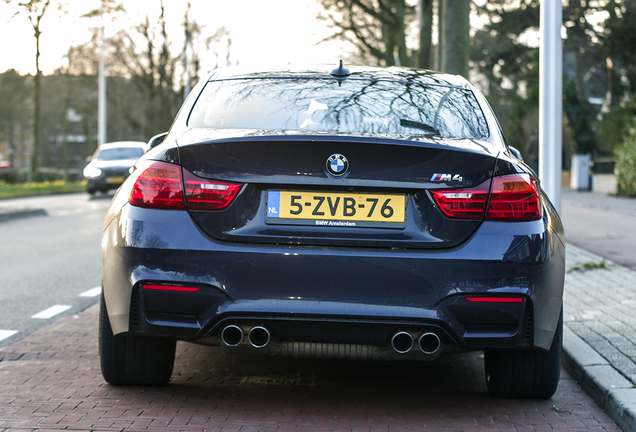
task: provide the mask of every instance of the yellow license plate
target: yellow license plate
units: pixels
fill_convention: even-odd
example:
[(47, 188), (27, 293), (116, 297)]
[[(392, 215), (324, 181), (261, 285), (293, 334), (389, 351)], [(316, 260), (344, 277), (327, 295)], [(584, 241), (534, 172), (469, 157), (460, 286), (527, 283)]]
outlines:
[(123, 183), (124, 179), (123, 177), (110, 177), (112, 178), (108, 178), (107, 181), (110, 185), (111, 184)]
[(365, 227), (372, 226), (403, 227), (405, 222), (406, 196), (402, 194), (372, 194), (348, 193), (332, 193), (318, 192), (269, 190), (267, 194), (267, 222), (276, 224), (287, 223), (309, 225)]

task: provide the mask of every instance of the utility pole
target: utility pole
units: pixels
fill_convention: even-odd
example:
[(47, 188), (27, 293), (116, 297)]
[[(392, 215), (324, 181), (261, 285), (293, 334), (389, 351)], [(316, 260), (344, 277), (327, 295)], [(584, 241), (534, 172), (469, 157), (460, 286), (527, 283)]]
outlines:
[(540, 22), (541, 42), (540, 46), (539, 115), (539, 176), (543, 188), (559, 213), (561, 209), (561, 189), (562, 149), (562, 39), (561, 35), (562, 15), (562, 5), (560, 1), (554, 0), (541, 0), (540, 9)]
[(105, 63), (105, 32), (104, 9), (104, 0), (102, 0), (100, 13), (101, 25), (101, 30), (100, 34), (101, 40), (100, 56), (98, 80), (98, 146), (104, 144), (106, 141), (106, 108), (107, 110), (106, 101), (106, 86)]
[(191, 3), (192, 2), (188, 1), (186, 11), (184, 17), (184, 36), (185, 40), (184, 45), (184, 83), (183, 96), (184, 102), (191, 90), (191, 83), (190, 68), (188, 52), (188, 47), (190, 44), (191, 40), (190, 23), (188, 18), (191, 7)]

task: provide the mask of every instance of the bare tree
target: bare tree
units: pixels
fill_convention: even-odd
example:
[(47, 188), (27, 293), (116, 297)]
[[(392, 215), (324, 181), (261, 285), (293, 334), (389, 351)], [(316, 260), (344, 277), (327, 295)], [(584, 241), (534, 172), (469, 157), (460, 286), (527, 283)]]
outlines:
[(157, 47), (154, 43), (155, 37), (150, 20), (146, 16), (146, 20), (134, 28), (143, 38), (145, 45), (143, 49), (136, 46), (132, 35), (123, 29), (109, 41), (114, 48), (111, 72), (116, 76), (128, 77), (141, 99), (128, 120), (135, 125), (135, 129), (139, 131), (139, 139), (150, 136), (156, 127), (165, 128), (174, 110), (170, 103), (171, 96), (165, 93), (173, 89), (173, 83), (167, 80), (173, 77), (175, 63), (171, 61), (166, 62), (168, 57), (165, 52), (161, 53), (161, 46)]
[(324, 40), (343, 40), (352, 43), (358, 50), (363, 59), (373, 59), (379, 65), (411, 65), (415, 59), (413, 50), (409, 50), (406, 43), (407, 28), (416, 18), (416, 6), (404, 0), (318, 0), (325, 10), (321, 18), (328, 21), (335, 33)]
[[(169, 32), (169, 28), (179, 16), (171, 12), (168, 2), (154, 1), (155, 10), (148, 10), (148, 15), (111, 36), (107, 40), (106, 60), (108, 73), (108, 135), (115, 140), (145, 140), (158, 132), (168, 129), (184, 98), (184, 90), (188, 84), (194, 84), (199, 75), (200, 61), (199, 49), (206, 49), (208, 57), (216, 55), (218, 60), (217, 45), (228, 43), (227, 52), (231, 41), (228, 30), (222, 27), (209, 37), (202, 38), (204, 28), (196, 22), (187, 3), (181, 19), (182, 32)], [(73, 75), (96, 75), (99, 52), (99, 29), (94, 29), (91, 41), (71, 48), (67, 54)], [(111, 0), (112, 12), (118, 12), (118, 0)], [(85, 14), (86, 19), (95, 15)]]
[[(378, 65), (398, 65), (428, 68), (432, 67), (432, 38), (434, 11), (434, 0), (419, 0), (417, 4), (407, 0), (319, 0), (325, 11), (322, 16), (334, 30), (334, 34), (324, 40), (344, 40), (354, 44), (363, 59), (374, 59)], [(470, 56), (470, 17), (471, 0), (437, 0), (438, 22), (438, 68), (446, 72), (468, 76), (468, 67)], [(416, 17), (416, 11), (419, 15), (419, 50), (408, 49), (406, 42), (409, 31)]]
[(419, 19), (420, 23), (419, 34), (419, 46), (417, 67), (428, 69), (432, 68), (432, 39), (433, 17), (433, 0), (419, 0)]
[[(167, 18), (163, 0), (159, 4), (159, 20), (153, 23), (148, 15), (141, 23), (131, 29), (134, 31), (121, 30), (109, 41), (112, 50), (111, 71), (120, 76), (129, 77), (143, 98), (143, 103), (136, 108), (143, 111), (142, 115), (133, 116), (129, 120), (137, 123), (136, 127), (144, 139), (161, 131), (168, 129), (183, 100), (182, 89), (184, 85), (181, 75), (185, 50), (174, 53), (171, 48), (171, 39), (167, 29)], [(198, 37), (200, 30), (198, 24), (189, 18), (187, 9), (183, 23), (186, 39)], [(189, 62), (190, 75), (196, 76), (199, 63), (196, 53), (193, 53), (193, 61)], [(139, 40), (143, 41), (140, 45)]]
[(440, 29), (440, 69), (445, 72), (462, 75), (467, 78), (469, 74), (470, 46), (470, 20), (471, 0), (438, 0), (440, 13), (439, 17)]
[(31, 157), (31, 163), (30, 176), (31, 180), (37, 180), (39, 169), (40, 135), (41, 90), (41, 72), (39, 64), (40, 52), (41, 22), (51, 3), (51, 0), (31, 0), (27, 1), (3, 0), (7, 4), (12, 4), (18, 8), (14, 16), (19, 14), (26, 15), (30, 23), (33, 28), (36, 46), (36, 53), (35, 58), (36, 72), (34, 80), (33, 109), (33, 143)]

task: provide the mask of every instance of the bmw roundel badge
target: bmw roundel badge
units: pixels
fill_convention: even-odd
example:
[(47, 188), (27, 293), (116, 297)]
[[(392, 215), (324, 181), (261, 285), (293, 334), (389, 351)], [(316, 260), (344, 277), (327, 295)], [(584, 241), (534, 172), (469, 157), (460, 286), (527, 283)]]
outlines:
[(340, 154), (333, 154), (327, 159), (326, 164), (326, 168), (328, 173), (334, 176), (340, 177), (347, 173), (349, 168), (349, 163), (347, 159), (344, 155)]

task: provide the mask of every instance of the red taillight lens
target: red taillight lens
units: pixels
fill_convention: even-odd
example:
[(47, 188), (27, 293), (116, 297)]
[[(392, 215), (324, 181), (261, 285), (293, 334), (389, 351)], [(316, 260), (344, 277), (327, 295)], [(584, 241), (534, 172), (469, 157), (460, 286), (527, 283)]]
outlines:
[(189, 172), (184, 169), (184, 177), (186, 189), (186, 196), (187, 206), (189, 210), (222, 210), (228, 207), (241, 189), (241, 184), (214, 182), (206, 179), (200, 178)]
[(528, 174), (515, 174), (494, 178), (490, 204), (486, 218), (487, 220), (510, 221), (528, 221), (537, 220), (542, 217), (542, 208), (539, 190), (535, 180)]
[(180, 170), (178, 166), (160, 162), (153, 162), (146, 168), (141, 173), (137, 178), (132, 189), (129, 200), (130, 204), (134, 206), (167, 209), (185, 209), (184, 205), (182, 187)]
[(431, 191), (431, 194), (442, 213), (449, 218), (479, 220), (483, 219), (486, 208), (491, 181), (488, 180), (473, 188), (467, 189), (453, 190)]
[(241, 189), (242, 184), (216, 182), (198, 177), (184, 169), (185, 193), (185, 200), (184, 202), (183, 185), (181, 178), (181, 168), (175, 165), (159, 162), (152, 162), (148, 167), (142, 168), (142, 172), (136, 179), (130, 195), (129, 201), (133, 206), (163, 209), (186, 209), (186, 201), (188, 210), (222, 210), (228, 207)]
[(176, 285), (156, 284), (143, 284), (143, 289), (146, 290), (160, 291), (181, 292), (198, 292), (201, 288), (196, 287)]
[(466, 297), (466, 300), (470, 302), (491, 303), (522, 303), (524, 298), (518, 297), (486, 297), (476, 296), (474, 297)]
[[(542, 217), (542, 208), (539, 189), (534, 179), (528, 174), (514, 174), (492, 178), (492, 191), (489, 196), (491, 179), (473, 188), (451, 190), (431, 191), (431, 195), (442, 212), (446, 217), (457, 219), (479, 220), (483, 219), (486, 212), (485, 220), (506, 221), (528, 221), (537, 220)], [(489, 204), (486, 211), (486, 205), (489, 199)]]

